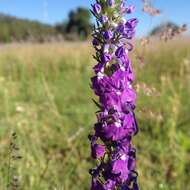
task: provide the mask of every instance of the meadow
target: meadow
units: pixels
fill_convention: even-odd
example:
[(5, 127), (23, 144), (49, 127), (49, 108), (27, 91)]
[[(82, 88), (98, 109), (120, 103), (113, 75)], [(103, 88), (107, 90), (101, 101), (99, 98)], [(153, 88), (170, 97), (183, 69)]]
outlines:
[[(89, 43), (72, 43), (65, 42), (61, 43), (37, 44), (13, 44), (0, 46), (0, 190), (6, 190), (8, 181), (18, 175), (21, 190), (89, 190), (90, 178), (88, 171), (94, 164), (90, 156), (90, 148), (87, 136), (91, 132), (96, 119), (94, 113), (97, 109), (91, 100), (94, 96), (90, 86), (90, 78), (93, 74), (92, 67), (95, 63), (92, 57), (93, 51)], [(136, 52), (143, 53), (145, 58), (144, 63), (139, 63), (133, 54), (131, 55), (136, 73), (136, 87), (139, 95), (136, 113), (138, 119), (140, 131), (134, 139), (134, 143), (137, 148), (137, 160), (141, 190), (190, 190), (190, 79), (190, 38), (179, 38), (166, 43), (164, 42), (152, 41), (145, 49), (138, 45)], [(17, 143), (20, 148), (19, 153), (23, 159), (10, 162), (10, 150), (9, 146), (12, 132), (17, 132)], [(15, 171), (10, 171), (10, 164), (16, 167)]]

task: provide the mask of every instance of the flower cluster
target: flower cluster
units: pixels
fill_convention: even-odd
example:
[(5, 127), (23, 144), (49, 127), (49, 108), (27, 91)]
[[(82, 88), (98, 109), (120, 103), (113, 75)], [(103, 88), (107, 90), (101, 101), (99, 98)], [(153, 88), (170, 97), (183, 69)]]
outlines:
[(91, 143), (91, 156), (99, 162), (96, 168), (90, 170), (92, 178), (91, 190), (138, 190), (136, 166), (136, 151), (132, 144), (132, 137), (138, 132), (138, 128), (134, 112), (136, 105), (136, 93), (132, 86), (134, 80), (134, 76), (130, 60), (129, 59), (128, 54), (133, 48), (132, 44), (128, 41), (134, 37), (135, 32), (135, 28), (138, 22), (136, 18), (134, 18), (127, 20), (124, 17), (125, 14), (131, 14), (134, 10), (134, 5), (126, 6), (125, 0), (96, 0), (96, 3), (92, 5), (92, 14), (96, 17), (97, 23), (92, 35), (93, 39), (92, 44), (96, 51), (94, 57), (97, 61), (97, 64), (93, 68), (96, 75), (91, 78), (92, 86), (95, 93), (99, 98), (99, 102), (94, 101), (100, 109), (96, 114), (97, 116), (97, 122), (94, 126), (95, 133), (89, 136)]

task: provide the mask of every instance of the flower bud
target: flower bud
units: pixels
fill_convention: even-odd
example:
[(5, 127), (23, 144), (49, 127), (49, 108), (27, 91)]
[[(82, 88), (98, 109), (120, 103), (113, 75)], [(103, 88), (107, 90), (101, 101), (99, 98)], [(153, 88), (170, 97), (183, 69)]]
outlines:
[(104, 24), (104, 23), (108, 22), (108, 17), (104, 15), (103, 14), (100, 18), (100, 22)]
[(102, 9), (101, 5), (99, 3), (95, 3), (97, 4), (92, 5), (93, 12), (97, 14), (100, 14)]
[(114, 7), (115, 5), (115, 0), (107, 0), (107, 2), (110, 7)]
[(113, 37), (113, 32), (110, 30), (106, 30), (108, 31), (103, 32), (104, 39), (107, 40), (111, 40)]
[(92, 41), (93, 46), (98, 46), (99, 44), (99, 42), (95, 37)]
[(126, 13), (129, 14), (134, 12), (135, 8), (133, 5), (131, 5), (126, 8)]
[(130, 29), (134, 29), (137, 25), (138, 21), (136, 18), (131, 18), (133, 19), (128, 20), (126, 24), (126, 27)]

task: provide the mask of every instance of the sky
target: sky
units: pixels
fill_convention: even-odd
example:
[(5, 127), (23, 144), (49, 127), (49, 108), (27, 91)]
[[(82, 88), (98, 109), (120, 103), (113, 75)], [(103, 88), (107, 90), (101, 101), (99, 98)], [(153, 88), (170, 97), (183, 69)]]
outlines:
[[(75, 9), (79, 6), (90, 8), (90, 4), (96, 0), (0, 0), (0, 13), (3, 13), (22, 18), (25, 18), (33, 20), (37, 20), (42, 22), (51, 24), (55, 24), (62, 21), (67, 19), (68, 12)], [(181, 25), (185, 23), (190, 27), (190, 0), (152, 0), (152, 5), (157, 8), (162, 10), (162, 14), (160, 16), (152, 17), (142, 12), (142, 4), (141, 0), (128, 0), (129, 4), (134, 4), (136, 7), (136, 12), (131, 16), (139, 18), (139, 24), (137, 30), (137, 36), (142, 36), (147, 35), (150, 30), (155, 26), (163, 22), (169, 21), (173, 21), (177, 24)]]

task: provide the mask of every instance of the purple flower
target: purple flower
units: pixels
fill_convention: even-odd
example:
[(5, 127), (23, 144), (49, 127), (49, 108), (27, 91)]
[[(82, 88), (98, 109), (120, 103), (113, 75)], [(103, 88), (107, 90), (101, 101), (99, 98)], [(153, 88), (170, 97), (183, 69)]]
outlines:
[(126, 4), (125, 6), (125, 0), (121, 0), (120, 7), (121, 9), (125, 8)]
[(111, 61), (112, 57), (113, 56), (108, 53), (104, 53), (101, 58), (101, 59), (103, 63), (107, 63), (107, 62)]
[(113, 37), (113, 32), (110, 30), (108, 30), (102, 33), (105, 40), (111, 40)]
[(137, 26), (138, 20), (135, 18), (131, 18), (133, 19), (128, 20), (126, 24), (126, 27), (129, 29), (133, 29)]
[(115, 4), (115, 0), (107, 0), (108, 5), (111, 7), (113, 7)]
[(126, 30), (123, 34), (123, 36), (127, 39), (132, 39), (134, 37), (135, 33), (135, 31), (133, 30)]
[(122, 157), (121, 159), (114, 161), (113, 160), (112, 167), (112, 172), (113, 174), (117, 174), (120, 176), (118, 177), (122, 182), (128, 180), (129, 175), (130, 171), (128, 168), (128, 159), (126, 155), (122, 155), (121, 157)]
[(105, 23), (108, 21), (108, 17), (104, 15), (103, 14), (100, 18), (100, 22), (104, 24)]
[(130, 13), (134, 12), (135, 8), (133, 5), (131, 5), (126, 8), (126, 13), (130, 14)]
[(108, 179), (105, 183), (103, 187), (104, 187), (105, 190), (115, 190), (115, 188), (116, 182), (110, 179)]
[(92, 41), (93, 46), (98, 46), (100, 44), (98, 40), (97, 40), (95, 37)]
[(92, 144), (91, 151), (92, 151), (91, 154), (94, 159), (98, 159), (104, 156), (105, 152), (105, 146), (104, 145), (94, 144), (93, 146)]
[(113, 109), (117, 111), (124, 111), (125, 109), (125, 105), (128, 103), (134, 104), (135, 105), (136, 98), (136, 94), (135, 94), (134, 90), (128, 88), (122, 91), (121, 91), (114, 89), (114, 91), (109, 93), (106, 93), (100, 97), (100, 101), (103, 106), (108, 110)]
[(135, 118), (133, 114), (126, 114), (123, 120), (123, 125), (124, 129), (128, 131), (128, 133), (130, 136), (135, 134), (137, 130), (136, 122)]
[(118, 25), (116, 30), (118, 30), (116, 31), (122, 34), (125, 32), (125, 24), (122, 23)]
[(102, 9), (101, 5), (98, 3), (94, 3), (96, 4), (92, 5), (93, 12), (97, 14), (100, 14)]
[(124, 47), (122, 46), (118, 48), (115, 53), (116, 57), (119, 58), (123, 57), (126, 53), (126, 51)]
[(103, 63), (99, 63), (93, 67), (93, 71), (94, 70), (96, 74), (103, 71), (104, 69), (104, 64)]
[(104, 142), (112, 140), (110, 141), (113, 141), (122, 140), (128, 133), (128, 131), (122, 127), (120, 127), (115, 123), (111, 124), (96, 124), (95, 127), (96, 135), (101, 138)]
[(100, 101), (103, 106), (108, 110), (110, 109), (114, 109), (118, 111), (125, 111), (126, 109), (126, 104), (130, 104), (135, 105), (136, 98), (136, 94), (135, 91), (131, 88), (130, 81), (134, 78), (128, 77), (131, 75), (128, 75), (128, 71), (124, 71), (118, 70), (110, 77), (104, 77), (100, 80), (99, 81), (97, 77), (92, 78), (92, 86), (96, 94), (100, 96)]
[(132, 115), (126, 114), (128, 115), (123, 116), (124, 118), (119, 119), (121, 120), (114, 121), (112, 117), (112, 123), (109, 123), (111, 118), (107, 117), (103, 124), (100, 122), (96, 124), (95, 125), (96, 136), (101, 138), (104, 141), (111, 141), (109, 140), (115, 141), (122, 140), (124, 137), (134, 135), (136, 131), (135, 125), (135, 121)]
[[(130, 67), (131, 63), (128, 57), (127, 52), (126, 52), (123, 57), (121, 57), (117, 59), (117, 63), (120, 69), (120, 70), (124, 71), (128, 71)], [(126, 75), (126, 78), (129, 78), (129, 71)]]
[(98, 180), (93, 178), (91, 184), (91, 190), (104, 190), (102, 185)]
[(130, 64), (127, 71), (128, 73), (128, 80), (132, 82), (136, 79), (135, 78), (131, 65)]
[(126, 7), (125, 2), (125, 0), (121, 0), (120, 7), (120, 12), (123, 13), (124, 13), (126, 9), (125, 5)]

